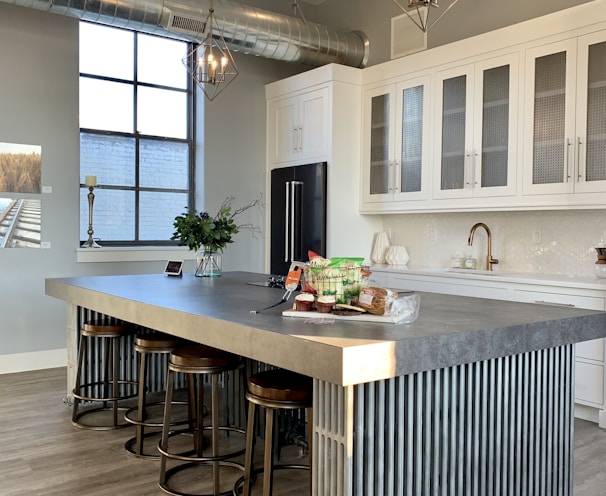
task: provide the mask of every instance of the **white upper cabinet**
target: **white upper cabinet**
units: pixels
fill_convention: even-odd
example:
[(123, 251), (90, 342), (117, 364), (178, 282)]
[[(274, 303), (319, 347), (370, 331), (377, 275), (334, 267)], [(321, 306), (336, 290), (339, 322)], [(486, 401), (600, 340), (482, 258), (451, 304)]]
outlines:
[(429, 104), (431, 95), (429, 77), (425, 76), (366, 90), (364, 97), (364, 116), (362, 174), (362, 202), (368, 204), (398, 201), (425, 200), (429, 198), (428, 176), (429, 122)]
[(324, 87), (283, 98), (276, 98), (268, 102), (268, 129), (271, 134), (268, 135), (268, 159), (270, 163), (275, 164), (286, 163), (290, 165), (318, 160), (324, 160), (328, 151), (329, 93), (328, 87)]
[(434, 146), (437, 159), (433, 185), (433, 198), (462, 198), (507, 196), (516, 194), (516, 133), (518, 100), (518, 54), (514, 53), (477, 63), (438, 72), (436, 76), (436, 128)]
[(530, 49), (526, 53), (526, 90), (524, 163), (528, 165), (525, 169), (523, 191), (525, 195), (573, 193), (593, 193), (606, 191), (606, 90), (606, 30)]

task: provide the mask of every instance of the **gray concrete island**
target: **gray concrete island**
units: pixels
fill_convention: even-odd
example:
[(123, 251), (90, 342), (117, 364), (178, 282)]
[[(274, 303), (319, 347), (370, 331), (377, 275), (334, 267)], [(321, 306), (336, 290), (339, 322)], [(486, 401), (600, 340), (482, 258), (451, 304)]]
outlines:
[(425, 293), (421, 295), (420, 317), (411, 325), (344, 321), (321, 323), (280, 316), (285, 304), (255, 315), (251, 311), (279, 302), (282, 290), (247, 285), (265, 280), (265, 275), (238, 272), (224, 274), (222, 278), (168, 277), (160, 274), (46, 279), (46, 294), (68, 302), (68, 345), (70, 365), (74, 363), (78, 310), (86, 309), (226, 350), (263, 362), (314, 376), (313, 492), (314, 496), (432, 494), (572, 494), (574, 343), (606, 336), (606, 312)]

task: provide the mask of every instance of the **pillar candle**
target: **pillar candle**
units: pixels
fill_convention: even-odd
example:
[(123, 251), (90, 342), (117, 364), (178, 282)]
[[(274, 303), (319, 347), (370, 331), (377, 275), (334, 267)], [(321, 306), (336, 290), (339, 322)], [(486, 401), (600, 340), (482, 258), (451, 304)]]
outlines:
[(97, 185), (97, 180), (96, 176), (85, 176), (85, 185), (89, 187), (93, 187)]

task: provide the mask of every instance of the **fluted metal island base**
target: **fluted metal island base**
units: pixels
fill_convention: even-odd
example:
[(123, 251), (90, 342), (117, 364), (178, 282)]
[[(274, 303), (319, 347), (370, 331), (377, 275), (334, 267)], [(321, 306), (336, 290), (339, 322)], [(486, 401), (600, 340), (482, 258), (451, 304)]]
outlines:
[(606, 336), (606, 312), (435, 294), (422, 294), (419, 317), (414, 323), (401, 325), (345, 321), (307, 323), (304, 319), (282, 317), (280, 306), (259, 314), (249, 311), (266, 307), (279, 300), (283, 292), (244, 284), (263, 279), (260, 274), (228, 273), (217, 279), (197, 278), (187, 274), (180, 280), (159, 275), (113, 276), (46, 280), (46, 293), (68, 302), (68, 356), (74, 356), (80, 322), (91, 311), (239, 354), (257, 363), (286, 368), (314, 378), (314, 423), (312, 495), (317, 496), (502, 496), (572, 496), (573, 454), (574, 343)]
[(316, 402), (314, 409), (314, 494), (321, 495), (498, 495), (571, 495), (573, 484), (573, 422), (574, 346), (568, 345), (555, 348), (408, 375), (361, 385), (342, 387), (319, 380), (315, 380)]

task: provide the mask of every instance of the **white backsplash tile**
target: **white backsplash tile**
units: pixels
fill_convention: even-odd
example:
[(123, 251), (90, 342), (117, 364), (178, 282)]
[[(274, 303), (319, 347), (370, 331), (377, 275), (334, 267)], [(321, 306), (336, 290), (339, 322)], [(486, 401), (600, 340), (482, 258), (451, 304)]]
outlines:
[[(387, 215), (383, 218), (385, 230), (391, 233), (391, 244), (405, 245), (410, 257), (409, 266), (446, 267), (450, 265), (450, 258), (456, 254), (463, 255), (470, 254), (478, 259), (478, 268), (484, 268), (487, 244), (485, 230), (479, 229), (475, 232), (473, 247), (468, 247), (467, 241), (471, 226), (480, 221), (488, 225), (492, 233), (492, 256), (500, 260), (495, 270), (579, 276), (593, 275), (596, 258), (594, 246), (606, 246), (606, 210), (571, 210), (562, 211), (459, 213)], [(533, 242), (533, 234), (536, 229), (540, 229), (540, 243)]]

